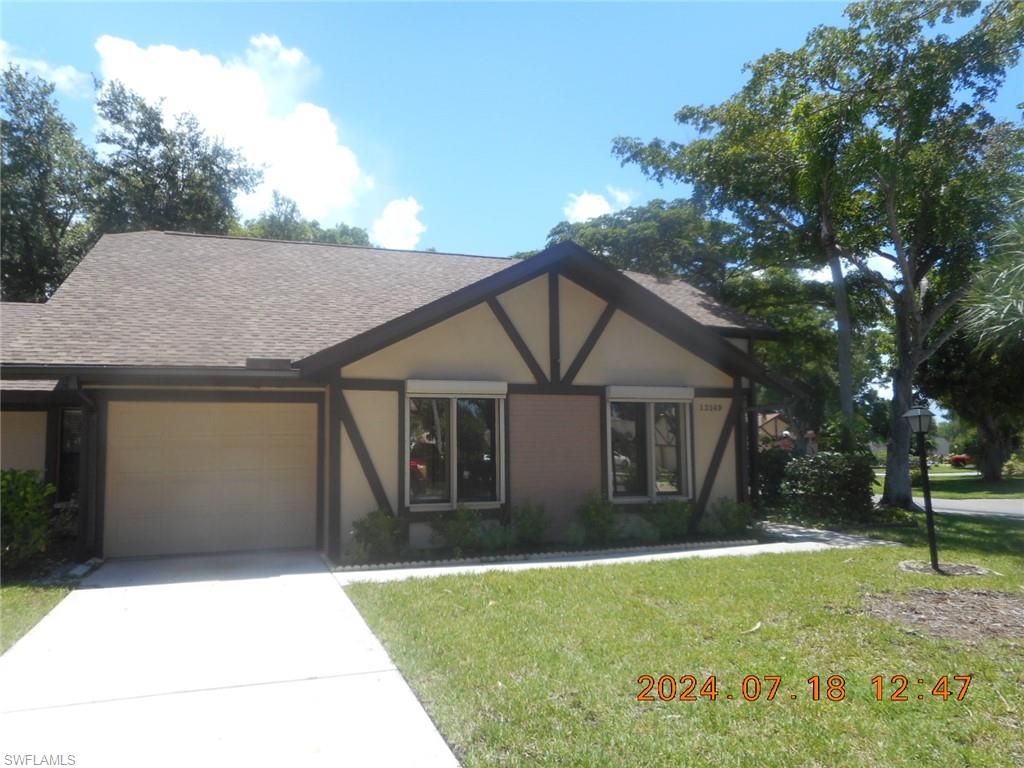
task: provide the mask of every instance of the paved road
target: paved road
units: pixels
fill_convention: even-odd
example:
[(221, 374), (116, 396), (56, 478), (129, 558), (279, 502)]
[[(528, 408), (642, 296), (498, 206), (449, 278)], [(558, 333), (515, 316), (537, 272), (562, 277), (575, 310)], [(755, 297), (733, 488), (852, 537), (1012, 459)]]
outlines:
[[(945, 514), (997, 517), (1024, 520), (1024, 499), (941, 499), (933, 498), (932, 502), (934, 512)], [(915, 497), (914, 501), (923, 509), (924, 501), (923, 497)], [(875, 502), (880, 501), (881, 495), (875, 495)]]
[(4, 754), (65, 755), (62, 765), (91, 766), (458, 766), (455, 758), (388, 655), (315, 553), (263, 553), (257, 554), (113, 561), (102, 566), (0, 659), (0, 751)]

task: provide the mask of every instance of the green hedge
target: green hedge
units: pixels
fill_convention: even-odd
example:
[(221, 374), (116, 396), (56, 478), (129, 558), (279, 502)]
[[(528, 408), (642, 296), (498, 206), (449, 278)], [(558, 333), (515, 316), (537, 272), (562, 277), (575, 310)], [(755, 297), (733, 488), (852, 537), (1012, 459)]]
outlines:
[(816, 455), (794, 458), (786, 466), (782, 486), (783, 504), (794, 513), (826, 519), (866, 520), (871, 516), (873, 509), (872, 489), (874, 474), (870, 456), (829, 452), (820, 452)]

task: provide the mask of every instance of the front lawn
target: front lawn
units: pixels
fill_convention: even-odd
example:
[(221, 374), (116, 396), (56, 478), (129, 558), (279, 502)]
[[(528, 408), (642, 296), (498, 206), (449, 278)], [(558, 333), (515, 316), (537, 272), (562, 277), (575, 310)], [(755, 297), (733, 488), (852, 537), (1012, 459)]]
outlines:
[(70, 590), (68, 586), (48, 586), (17, 584), (6, 584), (0, 588), (0, 653), (6, 652), (12, 645), (57, 605)]
[[(1024, 498), (1024, 478), (1005, 479), (999, 482), (987, 482), (979, 476), (936, 476), (930, 473), (929, 478), (933, 498), (956, 499), (1003, 499)], [(874, 486), (875, 493), (883, 493), (884, 476), (876, 476)], [(917, 487), (913, 489), (914, 496), (922, 496), (923, 488)]]
[[(1006, 765), (1024, 762), (1024, 655), (1021, 638), (958, 640), (937, 637), (867, 613), (889, 591), (905, 599), (914, 588), (992, 590), (1019, 600), (1024, 579), (1024, 524), (944, 518), (939, 533), (942, 560), (982, 564), (1003, 575), (954, 579), (906, 573), (896, 567), (902, 559), (927, 559), (922, 528), (897, 532), (912, 548), (894, 547), (531, 571), (353, 585), (347, 590), (387, 649), (465, 765), (538, 765)], [(718, 700), (637, 702), (639, 675), (717, 677)], [(872, 676), (902, 674), (911, 680), (909, 701), (875, 701)], [(964, 702), (932, 696), (931, 686), (938, 678), (956, 675), (974, 675)], [(759, 701), (744, 702), (739, 685), (746, 675), (759, 675), (764, 687)], [(845, 701), (827, 701), (826, 677), (845, 677)], [(783, 678), (774, 702), (765, 701), (769, 674)], [(821, 701), (812, 701), (807, 677), (821, 676)]]

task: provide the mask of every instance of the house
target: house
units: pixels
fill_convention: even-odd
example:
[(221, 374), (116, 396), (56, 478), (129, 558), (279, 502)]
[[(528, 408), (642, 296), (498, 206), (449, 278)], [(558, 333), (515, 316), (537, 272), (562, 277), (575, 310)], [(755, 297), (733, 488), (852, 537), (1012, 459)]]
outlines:
[(2, 466), (39, 469), (58, 486), (58, 500), (79, 505), (81, 551), (109, 557), (316, 546), (337, 560), (352, 548), (352, 522), (379, 507), (408, 519), (412, 545), (428, 545), (431, 521), (465, 503), (501, 520), (515, 504), (530, 500), (546, 506), (553, 538), (563, 536), (578, 504), (588, 493), (603, 493), (623, 508), (665, 498), (691, 499), (702, 510), (718, 497), (747, 498), (758, 431), (751, 382), (770, 379), (751, 353), (755, 339), (772, 337), (772, 331), (720, 305), (685, 283), (615, 270), (572, 243), (562, 243), (526, 260), (156, 232), (105, 235), (44, 305), (2, 304)]

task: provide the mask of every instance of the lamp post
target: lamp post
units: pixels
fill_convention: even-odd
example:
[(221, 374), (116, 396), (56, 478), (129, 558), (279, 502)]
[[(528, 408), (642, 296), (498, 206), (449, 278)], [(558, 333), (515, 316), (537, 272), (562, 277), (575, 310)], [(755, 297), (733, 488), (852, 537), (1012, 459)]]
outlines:
[(931, 426), (933, 415), (927, 408), (918, 406), (910, 409), (902, 415), (908, 421), (911, 431), (917, 436), (917, 440), (925, 504), (928, 537), (932, 570), (940, 572), (938, 559), (933, 510), (931, 499), (926, 450), (925, 437)]

